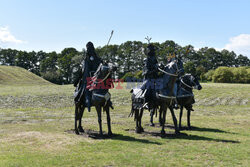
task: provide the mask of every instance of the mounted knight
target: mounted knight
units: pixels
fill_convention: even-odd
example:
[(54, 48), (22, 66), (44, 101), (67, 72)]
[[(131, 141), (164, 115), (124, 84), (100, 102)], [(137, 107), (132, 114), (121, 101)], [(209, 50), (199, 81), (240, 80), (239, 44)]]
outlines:
[(154, 93), (156, 89), (156, 85), (158, 77), (158, 62), (156, 58), (155, 49), (154, 45), (152, 44), (148, 44), (145, 53), (147, 56), (147, 57), (144, 61), (143, 73), (142, 74), (144, 78), (144, 80), (143, 84), (141, 88), (143, 90), (145, 90), (145, 96), (146, 108), (150, 108), (149, 109), (153, 108), (153, 99)]
[(77, 87), (77, 90), (75, 96), (75, 103), (78, 103), (82, 97), (83, 98), (84, 98), (85, 105), (87, 106), (89, 112), (91, 107), (91, 103), (92, 91), (87, 86), (91, 84), (90, 82), (90, 78), (94, 76), (94, 74), (99, 66), (102, 62), (102, 59), (96, 54), (94, 46), (92, 42), (88, 42), (86, 45), (87, 51), (85, 60), (82, 63), (82, 70), (80, 70), (80, 71), (77, 78), (74, 83), (74, 86)]

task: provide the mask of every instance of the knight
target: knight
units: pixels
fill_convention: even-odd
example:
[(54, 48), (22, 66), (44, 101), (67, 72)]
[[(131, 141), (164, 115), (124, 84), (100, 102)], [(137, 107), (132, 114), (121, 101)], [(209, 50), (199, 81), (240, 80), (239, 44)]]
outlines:
[(74, 85), (76, 88), (78, 84), (78, 93), (75, 97), (75, 102), (77, 103), (81, 98), (82, 95), (84, 99), (84, 100), (89, 112), (90, 112), (91, 108), (91, 104), (92, 92), (88, 85), (90, 85), (90, 83), (91, 79), (99, 66), (102, 62), (102, 60), (96, 53), (95, 48), (92, 42), (88, 42), (86, 45), (87, 51), (85, 60), (83, 60), (82, 65), (82, 69), (79, 75), (78, 75), (79, 77), (75, 80)]
[(146, 49), (145, 53), (147, 56), (147, 57), (144, 61), (143, 73), (142, 74), (144, 78), (144, 81), (141, 89), (145, 90), (147, 91), (145, 95), (146, 95), (146, 102), (148, 102), (148, 108), (152, 108), (153, 103), (153, 99), (152, 99), (156, 84), (155, 86), (156, 79), (158, 78), (158, 62), (156, 58), (155, 49), (154, 45), (149, 43)]

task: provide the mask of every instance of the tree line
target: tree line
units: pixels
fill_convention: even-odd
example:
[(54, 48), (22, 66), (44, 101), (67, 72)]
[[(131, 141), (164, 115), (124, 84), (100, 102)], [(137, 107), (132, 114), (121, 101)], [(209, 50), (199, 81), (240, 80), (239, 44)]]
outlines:
[[(81, 52), (73, 48), (65, 48), (60, 53), (52, 52), (47, 53), (43, 51), (31, 52), (15, 50), (15, 49), (0, 49), (0, 64), (2, 65), (17, 66), (22, 67), (44, 78), (45, 79), (57, 84), (68, 84), (73, 83), (74, 77), (74, 73), (78, 70), (83, 59), (85, 58), (86, 52), (84, 47)], [(219, 67), (223, 66), (228, 67), (235, 67), (250, 66), (250, 59), (246, 56), (238, 55), (232, 51), (224, 50), (218, 51), (213, 48), (204, 47), (196, 51), (193, 46), (190, 45), (182, 47), (173, 41), (169, 40), (162, 43), (153, 43), (157, 49), (156, 54), (159, 62), (166, 63), (169, 56), (172, 55), (177, 55), (184, 63), (185, 72), (203, 76), (210, 70), (214, 70)], [(121, 78), (125, 75), (136, 75), (141, 77), (138, 73), (140, 74), (143, 67), (143, 61), (146, 56), (144, 53), (147, 44), (140, 41), (128, 41), (119, 45), (112, 45), (95, 48), (97, 53), (103, 60), (114, 63), (118, 68), (116, 74), (116, 78)], [(186, 54), (187, 47), (189, 50), (188, 54)]]

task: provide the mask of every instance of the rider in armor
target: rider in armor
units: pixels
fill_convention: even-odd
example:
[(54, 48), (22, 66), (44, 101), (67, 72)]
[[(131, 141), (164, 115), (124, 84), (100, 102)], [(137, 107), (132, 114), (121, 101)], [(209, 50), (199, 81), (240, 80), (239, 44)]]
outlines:
[[(77, 102), (80, 100), (80, 96), (83, 95), (84, 95), (86, 106), (88, 107), (88, 111), (90, 111), (91, 105), (91, 101), (92, 93), (91, 91), (87, 86), (90, 84), (86, 82), (91, 80), (87, 79), (90, 77), (93, 77), (93, 75), (96, 71), (98, 67), (102, 61), (102, 59), (96, 54), (94, 46), (92, 42), (88, 42), (86, 46), (87, 50), (86, 57), (84, 61), (82, 63), (82, 70), (79, 75), (79, 77), (75, 80), (74, 85), (76, 87), (78, 83), (80, 85), (77, 87), (81, 87), (81, 92), (79, 92), (75, 99), (75, 102)], [(82, 82), (80, 81), (82, 78)]]
[(155, 48), (153, 44), (149, 44), (146, 49), (145, 55), (146, 53), (147, 57), (144, 61), (144, 66), (143, 70), (144, 82), (142, 88), (142, 89), (147, 90), (146, 95), (146, 102), (148, 102), (148, 108), (151, 108), (152, 106), (153, 101), (152, 96), (153, 98), (153, 92), (155, 89), (155, 84), (156, 80), (158, 77), (158, 62), (156, 58), (155, 52)]

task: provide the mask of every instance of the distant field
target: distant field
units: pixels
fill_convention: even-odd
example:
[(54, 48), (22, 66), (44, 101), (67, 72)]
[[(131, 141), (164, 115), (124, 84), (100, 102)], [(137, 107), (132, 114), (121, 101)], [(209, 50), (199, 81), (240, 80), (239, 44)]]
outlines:
[[(73, 85), (58, 85), (52, 84), (48, 86), (47, 84), (33, 85), (17, 85), (13, 86), (0, 84), (0, 108), (35, 107), (45, 107), (49, 108), (62, 107), (71, 107), (73, 104), (73, 95), (74, 89)], [(204, 83), (203, 85), (202, 83), (203, 89), (200, 91), (195, 90), (196, 105), (201, 106), (232, 105), (245, 105), (249, 104), (250, 100), (250, 84), (224, 84)], [(130, 92), (129, 94), (130, 88), (129, 86), (128, 88), (126, 83), (121, 85), (123, 89), (113, 89), (110, 91), (112, 94), (112, 100), (115, 105), (130, 105), (131, 101)]]
[[(73, 134), (74, 120), (73, 95), (74, 87), (71, 85), (54, 85), (42, 80), (38, 85), (34, 79), (33, 84), (27, 84), (27, 82), (13, 83), (12, 84), (0, 82), (0, 166), (84, 166), (249, 166), (250, 162), (250, 105), (249, 101), (250, 97), (250, 85), (236, 84), (214, 84), (210, 83), (202, 84), (203, 90), (199, 91), (195, 91), (196, 104), (192, 113), (191, 122), (193, 129), (192, 131), (184, 130), (181, 135), (174, 135), (173, 123), (169, 113), (167, 115), (167, 135), (163, 138), (159, 136), (160, 128), (158, 124), (154, 127), (149, 127), (149, 114), (146, 110), (143, 119), (143, 125), (145, 132), (141, 134), (134, 133), (135, 123), (132, 118), (128, 118), (130, 111), (130, 96), (129, 89), (112, 89), (111, 91), (115, 109), (111, 111), (112, 127), (114, 135), (112, 138), (104, 139), (95, 139), (96, 133), (98, 133), (98, 125), (96, 113), (94, 107), (90, 113), (85, 110), (83, 121), (83, 127), (87, 133), (79, 135)], [(107, 132), (106, 116), (103, 112), (103, 124), (104, 132)], [(186, 126), (186, 117), (184, 112), (183, 125)], [(176, 110), (176, 117), (180, 113)], [(125, 88), (127, 84), (121, 85)], [(154, 122), (158, 122), (156, 117)]]

